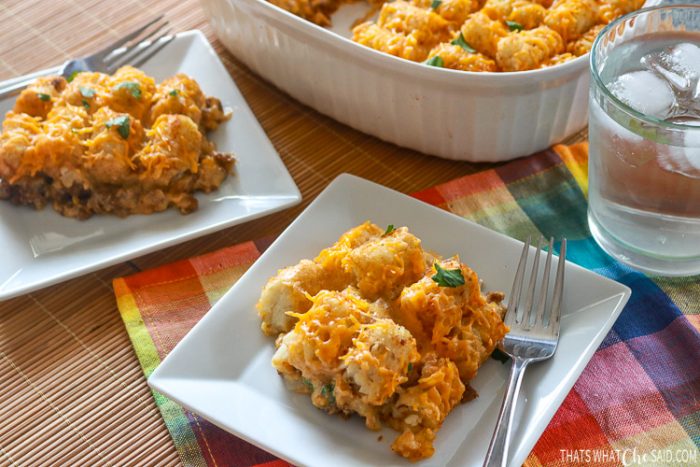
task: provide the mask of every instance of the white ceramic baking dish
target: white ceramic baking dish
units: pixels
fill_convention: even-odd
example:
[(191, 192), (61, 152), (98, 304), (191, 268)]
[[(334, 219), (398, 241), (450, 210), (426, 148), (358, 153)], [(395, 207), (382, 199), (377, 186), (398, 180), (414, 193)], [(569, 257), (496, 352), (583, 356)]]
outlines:
[(587, 122), (589, 76), (587, 55), (551, 68), (515, 73), (475, 73), (436, 68), (396, 58), (354, 43), (348, 38), (299, 18), (263, 0), (200, 0), (217, 36), (235, 56), (258, 74), (298, 100), (322, 113), (359, 130), (395, 144), (444, 158), (475, 161), (502, 161), (530, 154), (545, 148), (584, 128)]

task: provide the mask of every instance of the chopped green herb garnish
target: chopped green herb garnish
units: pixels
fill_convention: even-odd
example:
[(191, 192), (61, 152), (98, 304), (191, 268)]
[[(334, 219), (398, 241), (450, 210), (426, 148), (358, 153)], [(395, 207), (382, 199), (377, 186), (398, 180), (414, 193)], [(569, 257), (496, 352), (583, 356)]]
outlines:
[(447, 287), (454, 288), (465, 284), (461, 269), (457, 269), (447, 270), (443, 268), (436, 262), (434, 266), (437, 272), (436, 274), (432, 276), (432, 280), (442, 287)]
[(310, 380), (306, 378), (302, 378), (302, 382), (306, 388), (310, 391), (313, 391), (313, 385)]
[(505, 363), (509, 361), (510, 357), (498, 348), (495, 348), (491, 355), (491, 359), (492, 358), (501, 362), (501, 363)]
[(114, 88), (117, 89), (127, 89), (131, 93), (134, 98), (139, 99), (141, 98), (142, 91), (138, 82), (122, 82)]
[(424, 64), (435, 67), (444, 67), (444, 63), (443, 59), (439, 56), (435, 56), (425, 61)]
[(383, 235), (387, 235), (394, 231), (395, 229), (394, 225), (393, 224), (389, 224), (386, 229)]
[(413, 364), (410, 362), (408, 363), (407, 372), (411, 372), (413, 368)]
[(179, 94), (178, 90), (176, 89), (172, 89), (169, 93), (170, 96), (175, 97)]
[(79, 86), (79, 90), (82, 96), (86, 98), (90, 98), (94, 97), (96, 92), (94, 89), (87, 87)]
[(84, 99), (82, 99), (82, 105), (86, 108), (84, 109), (88, 110), (90, 109), (90, 105), (88, 101)]
[(68, 83), (72, 82), (74, 78), (75, 78), (77, 74), (81, 73), (81, 71), (75, 70), (68, 76), (67, 81)]
[(51, 99), (50, 95), (43, 93), (37, 93), (38, 98), (42, 101), (48, 101)]
[(459, 46), (466, 51), (470, 53), (476, 53), (476, 50), (469, 45), (465, 40), (463, 35), (460, 31), (459, 37), (458, 37), (452, 41), (451, 42), (452, 45), (456, 45)]
[(105, 122), (105, 126), (108, 128), (116, 127), (118, 132), (124, 139), (128, 139), (130, 132), (130, 120), (128, 116), (120, 116)]
[(321, 391), (321, 395), (330, 403), (328, 404), (334, 405), (337, 403), (336, 402), (334, 394), (334, 385), (333, 383), (329, 383), (325, 385), (324, 385)]
[(519, 23), (514, 21), (506, 21), (506, 25), (509, 27), (510, 31), (521, 31), (524, 29), (522, 24)]
[(443, 0), (433, 0), (431, 5), (431, 9), (434, 10), (436, 10), (441, 5), (442, 1)]

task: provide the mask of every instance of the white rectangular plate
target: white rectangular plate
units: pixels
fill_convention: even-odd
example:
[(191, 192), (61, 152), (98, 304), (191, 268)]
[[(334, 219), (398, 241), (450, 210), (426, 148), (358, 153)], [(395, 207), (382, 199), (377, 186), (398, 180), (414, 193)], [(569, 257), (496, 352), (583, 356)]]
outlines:
[[(522, 243), (407, 196), (350, 175), (341, 175), (299, 216), (232, 288), (171, 352), (148, 380), (152, 387), (223, 428), (297, 465), (414, 465), (391, 452), (390, 445), (397, 433), (387, 429), (380, 443), (378, 433), (367, 430), (359, 416), (346, 420), (336, 416), (329, 416), (312, 406), (308, 397), (289, 392), (269, 362), (275, 347), (272, 339), (262, 335), (255, 305), (264, 284), (280, 268), (297, 263), (301, 258), (314, 258), (321, 249), (334, 243), (343, 232), (367, 220), (383, 225), (406, 226), (421, 239), (424, 247), (445, 256), (457, 254), (481, 276), (486, 290), (509, 290), (522, 247)], [(520, 466), (621, 311), (631, 292), (626, 287), (567, 262), (567, 275), (559, 349), (551, 360), (531, 366), (526, 373), (519, 400), (520, 411), (514, 433), (510, 466)], [(437, 437), (434, 456), (418, 465), (482, 465), (502, 399), (508, 367), (491, 359), (480, 370), (472, 384), (480, 395), (476, 400), (458, 406), (447, 418)]]
[[(278, 155), (220, 60), (202, 33), (196, 30), (178, 34), (175, 39), (140, 68), (159, 82), (179, 72), (185, 73), (197, 80), (206, 94), (220, 98), (224, 106), (233, 109), (233, 117), (209, 135), (221, 152), (233, 152), (237, 160), (233, 174), (226, 179), (218, 191), (198, 195), (199, 209), (192, 214), (182, 215), (175, 210), (149, 215), (137, 215), (122, 219), (112, 216), (95, 216), (85, 221), (62, 217), (49, 207), (41, 211), (0, 201), (0, 242), (4, 251), (0, 267), (0, 300), (26, 293), (85, 273), (268, 214), (296, 204), (301, 200), (301, 195)], [(14, 104), (14, 99), (0, 100), (0, 115), (4, 115)]]

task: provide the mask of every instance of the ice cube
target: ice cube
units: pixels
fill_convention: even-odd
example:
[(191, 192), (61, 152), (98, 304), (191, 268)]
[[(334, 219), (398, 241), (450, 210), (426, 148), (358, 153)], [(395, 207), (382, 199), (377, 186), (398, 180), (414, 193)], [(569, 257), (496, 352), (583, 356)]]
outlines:
[(689, 43), (681, 43), (650, 53), (643, 57), (641, 61), (644, 66), (655, 73), (671, 85), (676, 95), (676, 100), (678, 105), (677, 114), (688, 114), (692, 115), (700, 113), (700, 47)]
[(696, 119), (685, 118), (683, 119), (677, 119), (676, 122), (697, 127), (697, 129), (692, 129), (684, 130), (682, 134), (682, 142), (680, 146), (675, 146), (671, 145), (667, 146), (668, 152), (660, 151), (657, 160), (662, 169), (696, 179), (700, 178), (700, 118)]
[(662, 119), (671, 117), (676, 104), (675, 95), (666, 81), (650, 71), (640, 70), (621, 75), (609, 86), (609, 90), (619, 99), (639, 112)]
[(700, 47), (690, 43), (681, 43), (666, 49), (667, 54), (666, 59), (669, 66), (674, 70), (680, 73), (690, 75), (688, 74), (700, 75)]

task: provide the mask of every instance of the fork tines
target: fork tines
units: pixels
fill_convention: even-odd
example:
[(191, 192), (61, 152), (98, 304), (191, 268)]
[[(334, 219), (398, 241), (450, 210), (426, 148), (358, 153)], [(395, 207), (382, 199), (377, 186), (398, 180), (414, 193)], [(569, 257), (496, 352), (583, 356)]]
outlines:
[(169, 27), (169, 23), (162, 14), (139, 28), (122, 37), (97, 53), (102, 56), (102, 60), (109, 73), (112, 73), (122, 66), (129, 64), (134, 66), (138, 66), (142, 64), (166, 45), (174, 38)]
[[(510, 327), (517, 326), (524, 330), (532, 328), (539, 330), (548, 329), (551, 325), (553, 331), (558, 332), (560, 312), (563, 292), (566, 251), (566, 238), (561, 239), (560, 253), (551, 301), (547, 309), (547, 304), (554, 238), (550, 238), (547, 243), (548, 251), (544, 267), (540, 272), (540, 257), (544, 239), (541, 236), (537, 243), (537, 249), (532, 264), (525, 296), (525, 304), (520, 306), (526, 274), (530, 245), (530, 237), (526, 240), (517, 269), (512, 291), (509, 300), (506, 322)], [(535, 293), (539, 288), (539, 293)]]

